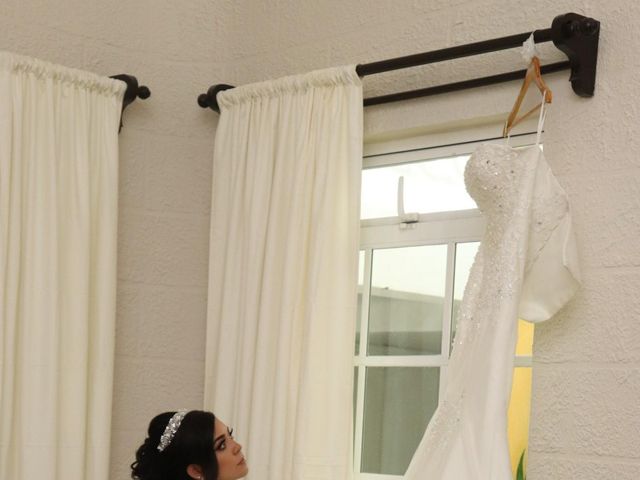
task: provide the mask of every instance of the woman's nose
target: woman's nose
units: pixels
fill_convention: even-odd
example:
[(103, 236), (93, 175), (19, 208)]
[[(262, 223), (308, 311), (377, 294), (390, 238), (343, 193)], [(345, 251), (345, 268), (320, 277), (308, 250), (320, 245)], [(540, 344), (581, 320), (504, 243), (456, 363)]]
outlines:
[(234, 454), (236, 454), (240, 452), (243, 446), (234, 440), (234, 451), (233, 449)]

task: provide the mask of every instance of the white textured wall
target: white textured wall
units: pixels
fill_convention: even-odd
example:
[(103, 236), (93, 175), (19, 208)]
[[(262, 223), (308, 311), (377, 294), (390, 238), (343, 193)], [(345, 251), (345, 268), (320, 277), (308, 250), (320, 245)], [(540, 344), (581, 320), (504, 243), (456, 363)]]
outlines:
[[(125, 480), (134, 449), (151, 414), (177, 406), (198, 407), (202, 400), (210, 159), (216, 117), (196, 107), (194, 98), (210, 84), (220, 82), (242, 84), (333, 65), (367, 62), (550, 26), (554, 15), (572, 10), (598, 18), (602, 23), (596, 97), (584, 100), (571, 93), (567, 71), (554, 75), (550, 82), (555, 94), (544, 143), (549, 161), (571, 198), (584, 267), (584, 290), (558, 317), (537, 329), (529, 479), (536, 480), (579, 478), (583, 480), (636, 480), (640, 469), (640, 318), (640, 159), (640, 125), (638, 118), (640, 4), (631, 0), (610, 1), (386, 0), (232, 0), (177, 2), (160, 1), (3, 0), (0, 6), (0, 48), (104, 74), (132, 73), (153, 89), (151, 99), (129, 106), (121, 139), (121, 202), (118, 319), (112, 479)], [(511, 84), (366, 110), (366, 134), (468, 120), (507, 112), (519, 86)], [(513, 69), (520, 61), (516, 52), (501, 53), (364, 79), (367, 95), (423, 86)], [(547, 45), (543, 60), (561, 58)]]

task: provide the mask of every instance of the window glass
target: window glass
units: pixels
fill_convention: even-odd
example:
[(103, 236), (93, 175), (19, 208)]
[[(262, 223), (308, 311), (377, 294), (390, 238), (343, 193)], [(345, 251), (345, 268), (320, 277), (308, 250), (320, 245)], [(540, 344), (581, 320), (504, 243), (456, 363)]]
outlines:
[(447, 245), (429, 245), (413, 247), (378, 249), (373, 252), (367, 355), (416, 355), (437, 354), (441, 353), (443, 311), (446, 276)]
[(365, 382), (364, 416), (361, 472), (396, 475), (404, 475), (411, 459), (437, 406), (439, 385), (439, 369), (426, 367), (371, 367), (366, 369)]
[(359, 371), (358, 367), (354, 367), (353, 393), (353, 410), (354, 414), (353, 417), (353, 427), (355, 432), (356, 413), (355, 415), (357, 405), (357, 401), (358, 379), (358, 375)]
[(397, 216), (398, 177), (404, 176), (404, 209), (407, 213), (412, 212), (425, 213), (472, 209), (476, 208), (476, 204), (466, 191), (464, 183), (464, 169), (469, 155), (366, 169), (362, 171), (361, 205), (361, 218), (365, 219)]
[(516, 470), (521, 454), (527, 449), (528, 443), (528, 436), (530, 417), (532, 373), (531, 367), (518, 367), (514, 369), (512, 389), (508, 413), (508, 433), (509, 445), (512, 469), (515, 477)]
[(523, 320), (518, 320), (518, 338), (516, 348), (516, 355), (525, 356), (532, 356), (534, 333), (534, 324)]
[(356, 333), (355, 340), (355, 354), (359, 355), (360, 331), (362, 312), (362, 301), (364, 290), (364, 280), (365, 258), (365, 252), (361, 250), (359, 253), (358, 268), (358, 276), (357, 299)]

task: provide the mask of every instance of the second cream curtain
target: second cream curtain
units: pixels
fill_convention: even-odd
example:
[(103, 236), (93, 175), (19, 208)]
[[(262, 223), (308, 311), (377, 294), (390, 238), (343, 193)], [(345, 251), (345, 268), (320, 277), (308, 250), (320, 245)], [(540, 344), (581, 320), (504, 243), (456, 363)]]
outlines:
[(325, 70), (229, 90), (217, 95), (222, 110), (215, 143), (212, 205), (205, 394), (205, 407), (215, 412), (227, 424), (235, 426), (238, 439), (244, 445), (250, 469), (249, 478), (264, 480), (319, 479), (338, 480), (351, 478), (353, 350), (355, 331), (361, 161), (362, 157), (362, 87), (353, 67)]

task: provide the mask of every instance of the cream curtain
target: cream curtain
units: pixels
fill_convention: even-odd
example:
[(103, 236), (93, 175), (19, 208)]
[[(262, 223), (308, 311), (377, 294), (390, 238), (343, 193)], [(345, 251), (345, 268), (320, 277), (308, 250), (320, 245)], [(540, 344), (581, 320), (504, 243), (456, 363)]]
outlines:
[(237, 88), (217, 95), (222, 110), (215, 141), (210, 256), (210, 271), (205, 392), (205, 407), (214, 411), (223, 421), (236, 427), (237, 438), (244, 445), (250, 470), (249, 478), (263, 480), (318, 479), (343, 480), (351, 477), (352, 382), (355, 327), (361, 160), (362, 156), (362, 87), (353, 67), (330, 69)]
[(0, 52), (0, 479), (10, 480), (58, 479), (63, 480), (108, 479), (115, 312), (118, 144), (117, 130), (125, 85), (121, 82), (11, 54)]

